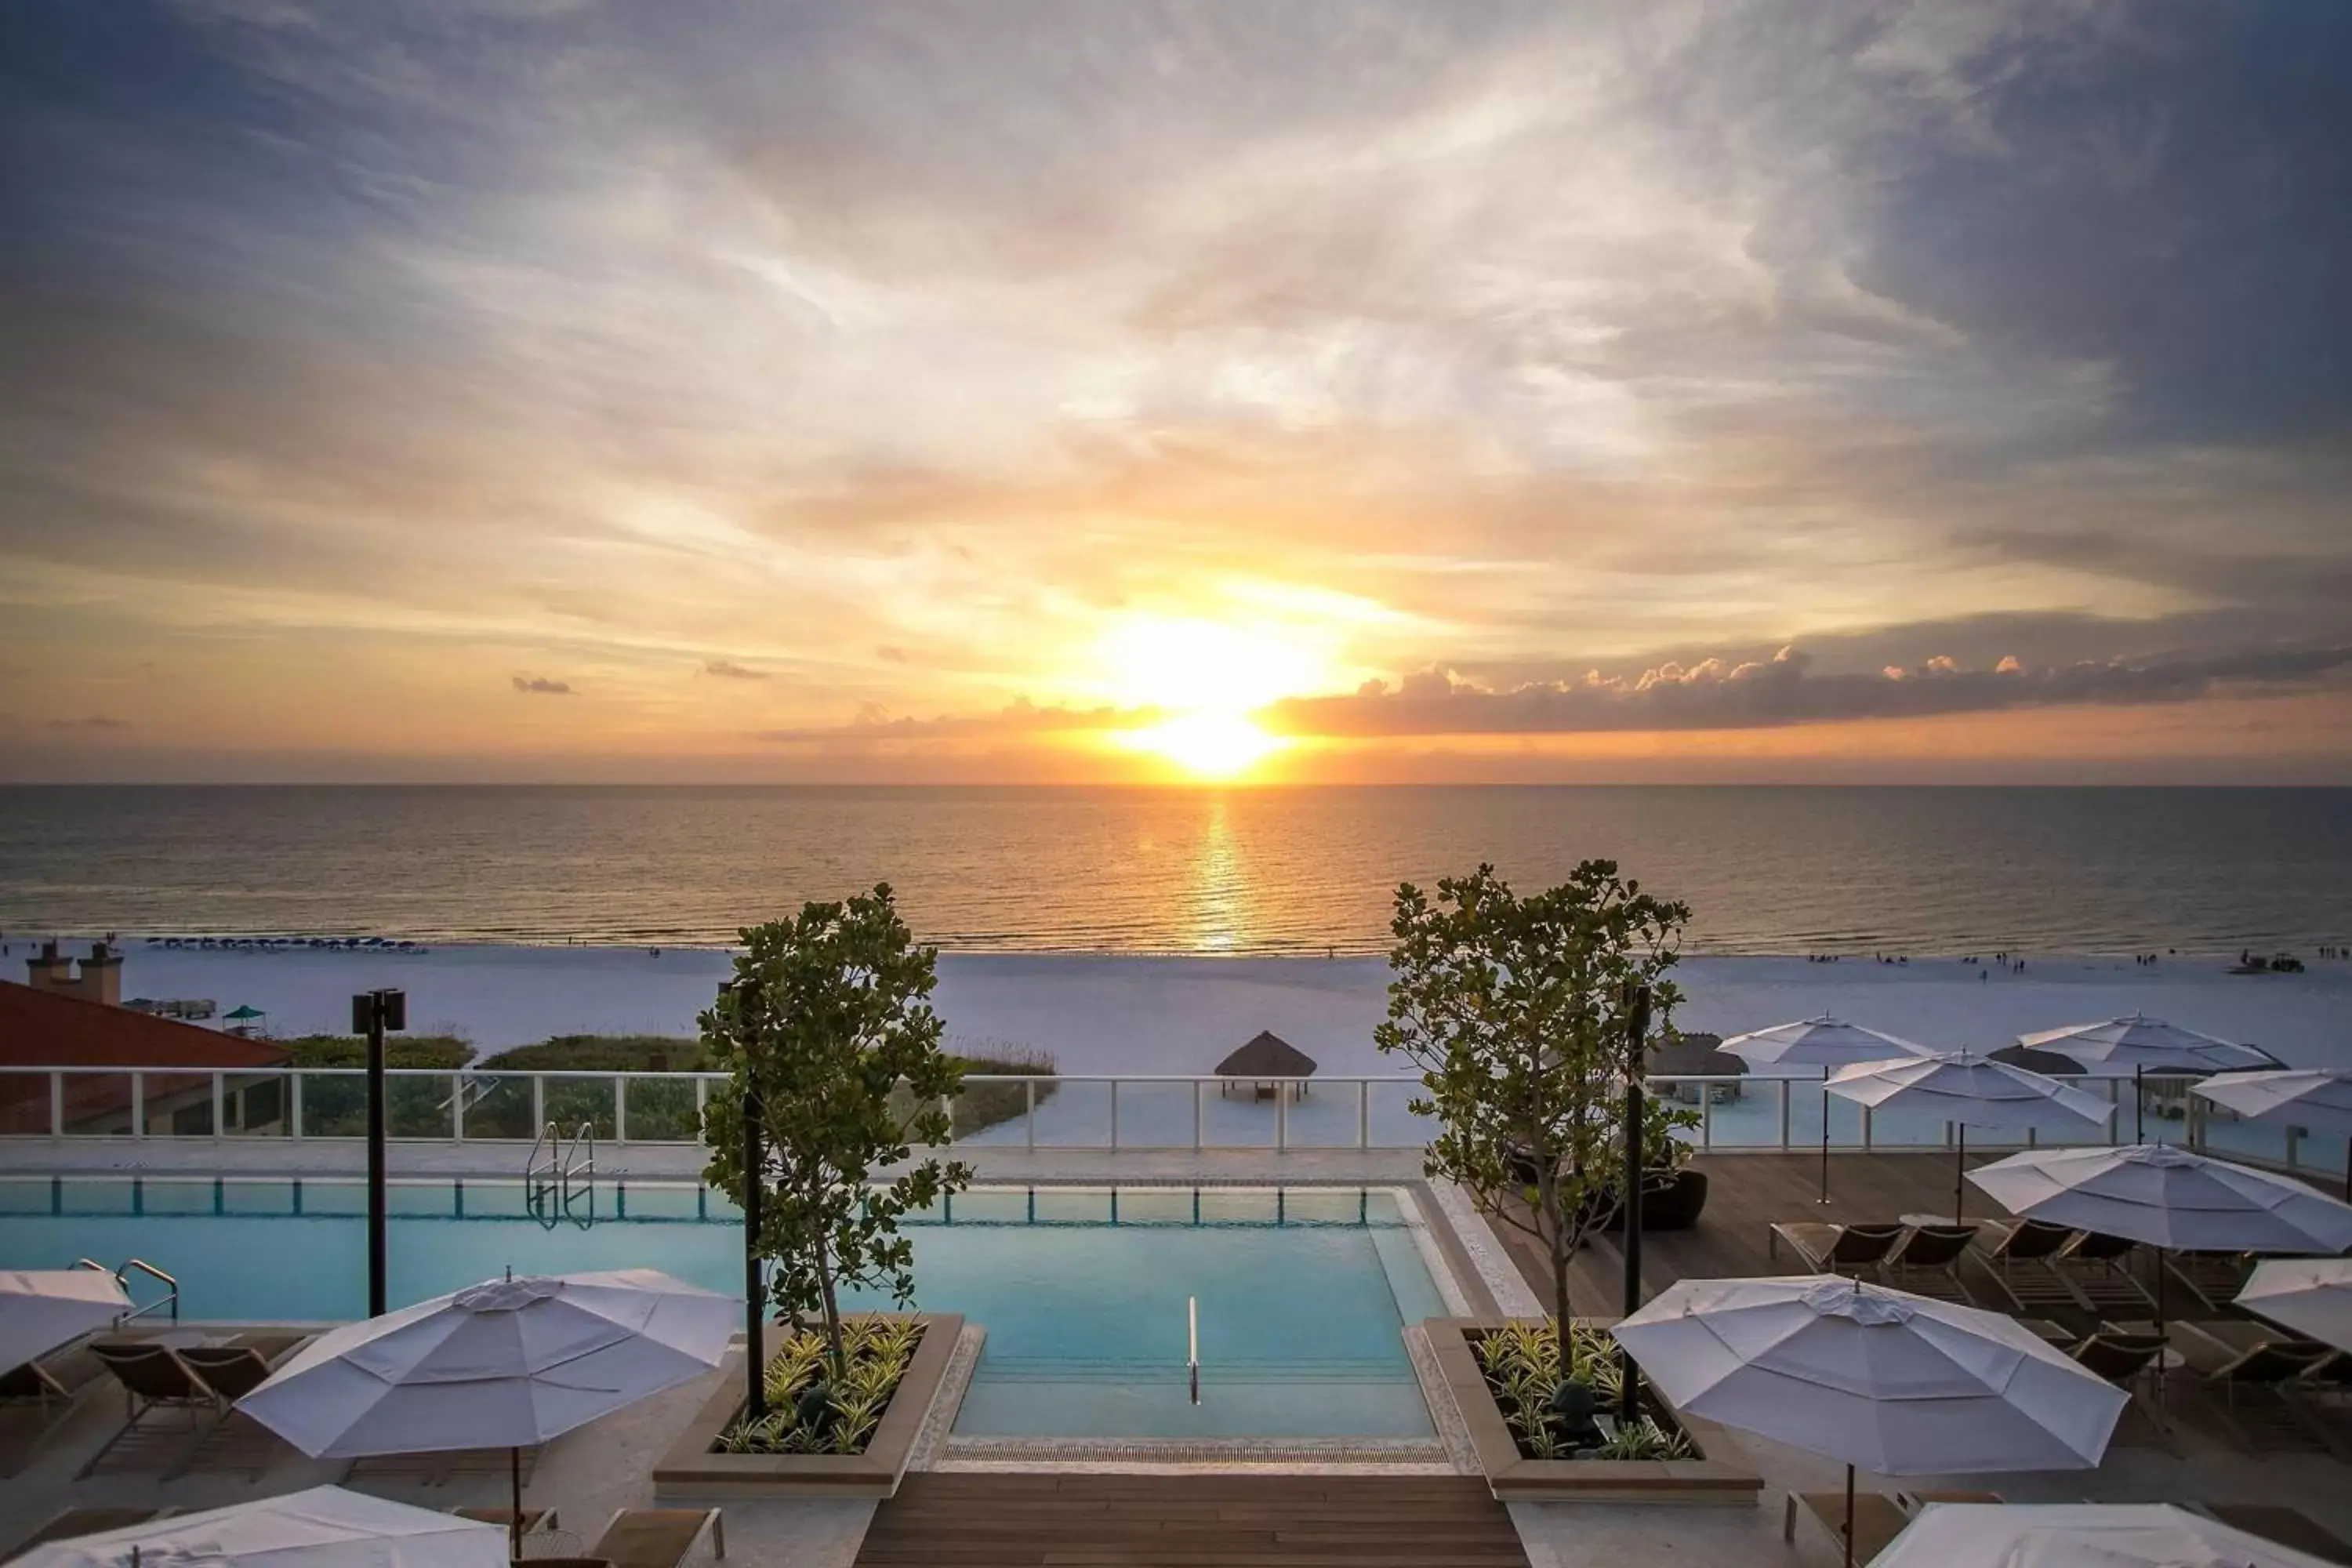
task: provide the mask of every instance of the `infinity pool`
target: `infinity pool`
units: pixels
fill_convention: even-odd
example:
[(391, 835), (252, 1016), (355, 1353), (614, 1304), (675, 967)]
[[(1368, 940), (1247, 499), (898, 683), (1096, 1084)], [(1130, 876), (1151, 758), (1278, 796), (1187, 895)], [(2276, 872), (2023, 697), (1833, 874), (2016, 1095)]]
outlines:
[[(1445, 1310), (1395, 1194), (1388, 1189), (975, 1189), (912, 1223), (919, 1307), (961, 1313), (987, 1330), (986, 1349), (955, 1426), (959, 1435), (1042, 1436), (1428, 1436), (1433, 1430), (1402, 1340), (1401, 1326)], [(86, 1256), (110, 1265), (142, 1258), (179, 1279), (184, 1317), (217, 1320), (343, 1320), (365, 1312), (364, 1185), (351, 1181), (0, 1178), (0, 1268), (63, 1268)], [(725, 1198), (692, 1184), (602, 1184), (564, 1214), (532, 1210), (521, 1183), (399, 1183), (391, 1189), (390, 1298), (395, 1307), (502, 1272), (559, 1272), (646, 1265), (730, 1295), (741, 1288), (740, 1217)], [(1198, 1304), (1202, 1398), (1190, 1404), (1186, 1365), (1188, 1298)]]

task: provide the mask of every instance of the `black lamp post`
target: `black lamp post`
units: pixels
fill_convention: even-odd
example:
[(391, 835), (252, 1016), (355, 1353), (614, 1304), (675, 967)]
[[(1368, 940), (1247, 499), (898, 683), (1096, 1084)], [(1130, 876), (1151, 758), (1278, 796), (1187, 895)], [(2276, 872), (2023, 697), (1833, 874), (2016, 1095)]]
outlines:
[(405, 1030), (405, 993), (397, 989), (381, 989), (352, 997), (352, 1032), (367, 1037), (366, 1074), (367, 1087), (369, 1317), (382, 1316), (387, 1310), (387, 1285), (385, 1075), (385, 1032)]
[[(742, 1136), (746, 1357), (745, 1421), (756, 1421), (765, 1416), (763, 1322), (765, 1299), (764, 1272), (758, 1245), (762, 1221), (763, 1182), (761, 1175), (764, 1161), (761, 1100), (747, 1072), (742, 1098)], [(748, 1048), (756, 1037), (760, 990), (756, 983), (740, 980), (729, 984), (738, 1004), (738, 1040)]]
[[(1642, 1226), (1643, 1080), (1652, 999), (1648, 985), (1637, 984), (1628, 986), (1625, 1000), (1627, 1067), (1624, 1126), (1623, 1226), (1623, 1313), (1630, 1318), (1642, 1307)], [(1629, 1422), (1638, 1415), (1639, 1376), (1630, 1353), (1621, 1350), (1621, 1416)]]

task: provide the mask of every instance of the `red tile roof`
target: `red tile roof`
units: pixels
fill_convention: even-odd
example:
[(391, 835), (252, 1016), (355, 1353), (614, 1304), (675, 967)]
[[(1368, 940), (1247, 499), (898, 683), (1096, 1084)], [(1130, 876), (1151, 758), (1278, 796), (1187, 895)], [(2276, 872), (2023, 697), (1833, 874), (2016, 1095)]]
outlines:
[(274, 1067), (286, 1061), (289, 1054), (278, 1046), (79, 998), (40, 991), (21, 984), (0, 981), (0, 1065), (36, 1067), (175, 1067), (201, 1069)]

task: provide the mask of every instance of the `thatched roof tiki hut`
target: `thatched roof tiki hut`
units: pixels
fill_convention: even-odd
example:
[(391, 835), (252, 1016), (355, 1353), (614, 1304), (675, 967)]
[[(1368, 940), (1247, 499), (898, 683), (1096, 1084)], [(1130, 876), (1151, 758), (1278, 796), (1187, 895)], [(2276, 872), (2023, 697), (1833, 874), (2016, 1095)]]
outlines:
[(1278, 1097), (1285, 1089), (1293, 1089), (1303, 1097), (1307, 1087), (1302, 1082), (1288, 1083), (1284, 1080), (1302, 1079), (1317, 1071), (1317, 1061), (1270, 1031), (1262, 1031), (1219, 1063), (1213, 1071), (1227, 1082), (1221, 1085), (1221, 1096), (1226, 1095), (1236, 1081), (1249, 1084), (1255, 1098)]

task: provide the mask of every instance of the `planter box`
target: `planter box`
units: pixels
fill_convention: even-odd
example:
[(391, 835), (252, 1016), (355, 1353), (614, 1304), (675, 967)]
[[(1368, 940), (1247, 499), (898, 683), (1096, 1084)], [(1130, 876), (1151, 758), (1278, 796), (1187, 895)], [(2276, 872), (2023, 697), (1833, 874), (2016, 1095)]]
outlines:
[[(712, 1447), (742, 1410), (745, 1369), (740, 1357), (728, 1358), (729, 1375), (652, 1472), (656, 1504), (763, 1497), (836, 1497), (886, 1499), (895, 1495), (932, 1404), (938, 1396), (963, 1324), (959, 1314), (922, 1314), (926, 1330), (909, 1365), (862, 1455), (722, 1453)], [(781, 1346), (784, 1331), (772, 1323), (764, 1326), (762, 1366)], [(912, 1314), (872, 1314), (880, 1318), (906, 1318)]]
[(1758, 1501), (1763, 1482), (1755, 1473), (1704, 1457), (1719, 1428), (1676, 1415), (1676, 1419), (1702, 1457), (1685, 1460), (1543, 1460), (1525, 1458), (1489, 1389), (1470, 1342), (1473, 1334), (1507, 1326), (1503, 1318), (1433, 1318), (1423, 1324), (1443, 1377), (1460, 1411), (1493, 1495), (1500, 1500), (1641, 1502), (1693, 1505), (1751, 1505)]

